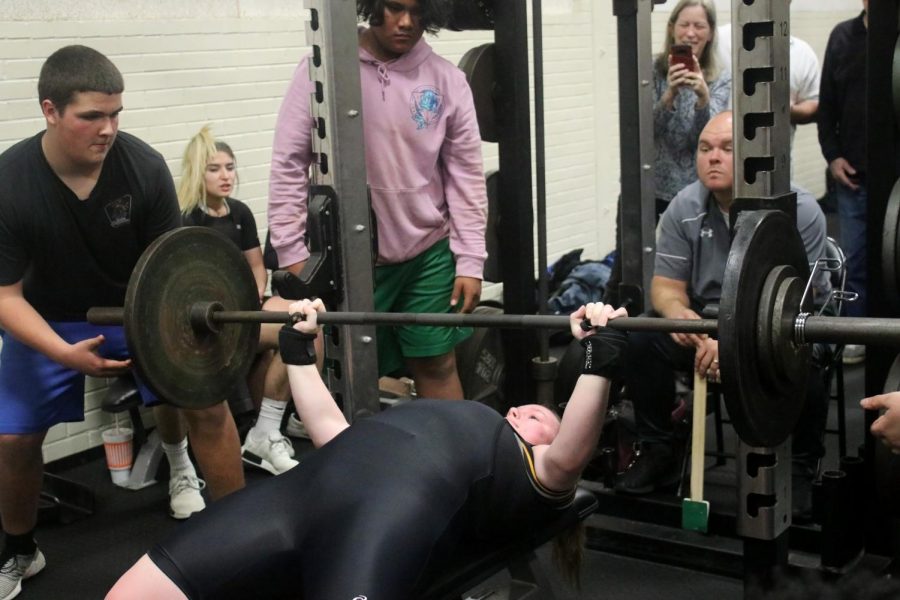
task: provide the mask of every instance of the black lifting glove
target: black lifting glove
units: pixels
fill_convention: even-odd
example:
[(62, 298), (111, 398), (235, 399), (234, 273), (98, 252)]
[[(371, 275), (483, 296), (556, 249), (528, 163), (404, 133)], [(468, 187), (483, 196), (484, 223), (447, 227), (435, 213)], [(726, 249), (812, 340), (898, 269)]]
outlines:
[(602, 327), (595, 330), (593, 334), (584, 338), (580, 342), (585, 349), (585, 359), (581, 374), (597, 375), (610, 379), (619, 376), (622, 366), (622, 357), (626, 347), (628, 338), (625, 332), (611, 329), (606, 327)]
[(290, 365), (310, 365), (316, 363), (316, 354), (314, 342), (317, 336), (316, 334), (303, 333), (289, 325), (284, 325), (279, 333), (279, 352), (283, 363)]

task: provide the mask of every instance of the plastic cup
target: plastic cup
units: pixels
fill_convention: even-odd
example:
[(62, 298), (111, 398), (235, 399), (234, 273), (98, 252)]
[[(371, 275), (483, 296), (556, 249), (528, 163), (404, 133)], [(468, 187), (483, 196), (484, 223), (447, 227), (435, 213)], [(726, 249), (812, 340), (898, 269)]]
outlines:
[(108, 466), (113, 483), (120, 486), (125, 486), (129, 480), (133, 459), (133, 431), (129, 428), (121, 428), (113, 427), (102, 431), (102, 437)]

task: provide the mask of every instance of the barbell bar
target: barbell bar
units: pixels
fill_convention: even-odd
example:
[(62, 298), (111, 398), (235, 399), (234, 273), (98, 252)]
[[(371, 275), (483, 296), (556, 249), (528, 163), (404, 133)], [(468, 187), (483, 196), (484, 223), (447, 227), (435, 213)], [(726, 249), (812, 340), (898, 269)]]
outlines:
[[(808, 258), (793, 220), (782, 210), (742, 212), (737, 218), (723, 282), (718, 319), (681, 320), (634, 317), (612, 321), (610, 327), (632, 331), (705, 334), (718, 338), (720, 365), (725, 402), (739, 437), (751, 446), (777, 446), (789, 436), (801, 414), (810, 365), (809, 342), (900, 345), (900, 320), (811, 316), (799, 306), (809, 274)], [(256, 282), (240, 250), (228, 239), (209, 228), (185, 227), (162, 235), (147, 248), (133, 269), (122, 308), (91, 308), (87, 320), (97, 324), (122, 324), (136, 370), (148, 387), (160, 397), (182, 407), (200, 408), (221, 402), (247, 373), (252, 361), (261, 323), (288, 323), (292, 317), (286, 312), (259, 311)], [(417, 325), (569, 329), (569, 316), (546, 315), (418, 314), (331, 311), (320, 315), (320, 323), (336, 325)]]
[[(537, 315), (438, 313), (324, 312), (317, 315), (317, 322), (323, 325), (375, 325), (392, 326), (415, 325), (446, 327), (481, 327), (505, 329), (528, 329), (532, 328), (564, 330), (569, 328), (569, 317), (561, 315)], [(900, 320), (884, 318), (823, 316), (804, 315), (797, 316), (791, 326), (794, 343), (850, 343), (866, 345), (900, 345)], [(282, 311), (230, 311), (215, 307), (215, 303), (199, 301), (189, 308), (192, 325), (198, 332), (217, 333), (220, 325), (236, 323), (260, 323), (287, 324), (293, 322), (293, 314)], [(719, 325), (717, 319), (671, 319), (644, 317), (611, 320), (607, 326), (613, 329), (632, 332), (653, 332), (707, 335), (717, 338)], [(120, 307), (95, 307), (88, 310), (87, 321), (97, 325), (122, 325), (124, 321), (124, 309)]]
[[(503, 315), (451, 313), (391, 313), (369, 312), (325, 312), (317, 315), (317, 322), (324, 325), (382, 325), (386, 326), (421, 325), (444, 327), (481, 327), (505, 329), (569, 329), (569, 317), (561, 315)], [(199, 332), (216, 332), (221, 324), (240, 323), (264, 323), (287, 324), (293, 321), (292, 313), (281, 311), (228, 311), (216, 307), (215, 303), (197, 302), (188, 309), (193, 327)], [(614, 320), (609, 323), (610, 328), (629, 331), (665, 332), (716, 335), (718, 323), (713, 319), (688, 320), (636, 317), (625, 320)], [(88, 312), (87, 321), (97, 325), (121, 325), (124, 321), (124, 309), (117, 307), (93, 307)]]

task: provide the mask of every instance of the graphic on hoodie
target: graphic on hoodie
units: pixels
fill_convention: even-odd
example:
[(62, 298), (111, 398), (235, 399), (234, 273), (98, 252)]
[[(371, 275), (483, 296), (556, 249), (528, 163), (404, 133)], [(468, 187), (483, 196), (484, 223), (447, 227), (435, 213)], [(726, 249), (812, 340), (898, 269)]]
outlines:
[(413, 119), (417, 125), (417, 129), (424, 129), (437, 122), (440, 117), (443, 110), (443, 97), (439, 90), (432, 86), (427, 85), (418, 87), (411, 93), (411, 114)]

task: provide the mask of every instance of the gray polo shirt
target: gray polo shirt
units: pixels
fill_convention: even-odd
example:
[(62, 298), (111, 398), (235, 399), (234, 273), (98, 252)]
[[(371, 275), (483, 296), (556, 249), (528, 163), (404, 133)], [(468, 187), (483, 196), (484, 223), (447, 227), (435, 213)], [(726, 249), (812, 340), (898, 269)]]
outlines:
[[(710, 192), (701, 182), (697, 181), (687, 186), (673, 198), (660, 220), (658, 235), (654, 274), (688, 283), (688, 294), (692, 301), (702, 304), (719, 303), (724, 274), (731, 243), (727, 220)], [(797, 215), (798, 227), (811, 267), (814, 261), (825, 255), (826, 233), (826, 219), (815, 198), (808, 191), (792, 185), (791, 190), (796, 192), (798, 204)], [(822, 299), (830, 288), (827, 273), (822, 273), (816, 283), (817, 297)]]

